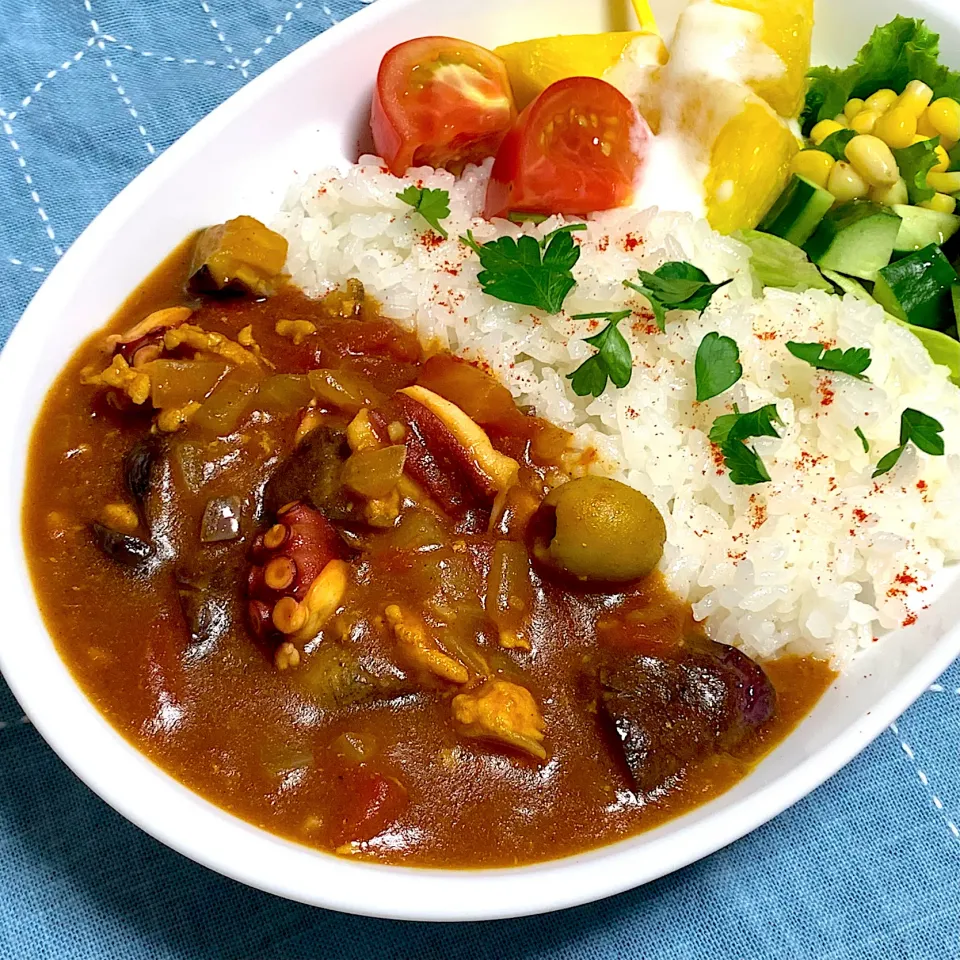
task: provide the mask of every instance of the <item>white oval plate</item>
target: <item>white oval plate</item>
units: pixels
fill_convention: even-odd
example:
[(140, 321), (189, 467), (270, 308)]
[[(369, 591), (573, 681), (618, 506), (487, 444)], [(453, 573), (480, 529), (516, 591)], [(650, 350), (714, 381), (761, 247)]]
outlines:
[[(436, 0), (381, 0), (295, 52), (232, 97), (160, 157), (107, 207), (70, 249), (36, 295), (0, 357), (0, 582), (5, 585), (6, 628), (0, 633), (0, 669), (39, 732), (79, 777), (117, 810), (159, 840), (214, 870), (278, 895), (334, 909), (383, 917), (424, 920), (474, 920), (540, 913), (605, 897), (667, 874), (737, 839), (797, 801), (841, 767), (890, 723), (960, 654), (960, 592), (945, 592), (910, 630), (888, 637), (852, 666), (795, 732), (743, 781), (721, 797), (653, 831), (586, 854), (522, 868), (475, 871), (421, 870), (348, 862), (278, 838), (232, 817), (171, 779), (115, 732), (76, 686), (45, 630), (28, 576), (20, 530), (25, 461), (32, 425), (50, 383), (82, 340), (102, 325), (131, 291), (191, 230), (246, 212), (269, 221), (291, 180), (323, 165), (353, 160), (364, 132), (371, 86), (380, 57), (393, 43), (426, 33), (462, 36), (490, 46), (547, 32), (581, 32), (628, 27), (627, 0), (565, 0), (490, 0), (473, 4)], [(898, 13), (925, 16), (942, 32), (948, 59), (960, 65), (960, 13), (949, 12), (954, 0), (850, 0), (820, 5), (814, 61), (847, 62), (873, 27)], [(673, 22), (683, 0), (655, 0), (654, 7), (665, 27)]]

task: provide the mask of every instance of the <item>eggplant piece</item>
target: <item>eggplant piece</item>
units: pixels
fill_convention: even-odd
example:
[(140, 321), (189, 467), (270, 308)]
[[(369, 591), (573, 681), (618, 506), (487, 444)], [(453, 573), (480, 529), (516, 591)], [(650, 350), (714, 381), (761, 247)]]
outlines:
[(91, 525), (91, 531), (95, 541), (105, 555), (116, 562), (128, 568), (134, 569), (144, 565), (153, 558), (155, 552), (152, 544), (137, 537), (119, 532), (95, 520)]
[(242, 575), (239, 561), (220, 565), (198, 568), (177, 567), (174, 574), (181, 610), (187, 625), (193, 646), (205, 646), (214, 644), (227, 634), (233, 626), (238, 608), (238, 584)]
[(202, 231), (197, 238), (190, 270), (190, 284), (196, 291), (205, 293), (247, 294), (258, 297), (272, 297), (281, 281), (288, 248), (287, 240), (252, 217), (240, 216), (223, 224), (212, 226)]
[(161, 454), (161, 443), (155, 437), (147, 437), (137, 441), (124, 457), (123, 466), (125, 483), (128, 489), (141, 511), (150, 492), (154, 467)]
[(328, 519), (341, 521), (355, 518), (356, 507), (343, 488), (340, 477), (343, 465), (352, 453), (344, 431), (327, 426), (321, 426), (311, 431), (278, 468), (265, 487), (263, 505), (267, 515), (276, 516), (284, 505), (297, 501), (304, 502), (323, 513)]
[(294, 673), (297, 681), (322, 709), (327, 711), (342, 710), (359, 703), (395, 700), (413, 693), (417, 690), (410, 681), (388, 676), (379, 676), (362, 666), (358, 658), (342, 645), (322, 643), (318, 650), (308, 656), (305, 667)]
[(134, 500), (157, 559), (167, 559), (175, 553), (172, 538), (176, 525), (175, 491), (171, 474), (171, 445), (164, 437), (148, 436), (137, 441), (124, 457), (123, 466), (125, 483)]
[(761, 667), (733, 647), (694, 637), (673, 653), (608, 654), (599, 666), (599, 713), (620, 749), (633, 789), (640, 796), (670, 785), (684, 769), (714, 754), (731, 750), (775, 713), (777, 695)]

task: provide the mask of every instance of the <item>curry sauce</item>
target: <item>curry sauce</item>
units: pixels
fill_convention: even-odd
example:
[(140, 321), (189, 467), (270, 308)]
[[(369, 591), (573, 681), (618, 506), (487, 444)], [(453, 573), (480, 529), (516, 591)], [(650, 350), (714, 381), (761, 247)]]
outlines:
[[(50, 633), (78, 683), (114, 727), (163, 769), (217, 805), (265, 829), (320, 849), (404, 865), (458, 867), (507, 866), (572, 854), (646, 830), (727, 790), (802, 719), (835, 676), (823, 661), (788, 657), (762, 664), (777, 696), (774, 714), (736, 741), (685, 763), (651, 789), (638, 789), (599, 696), (605, 658), (641, 653), (652, 660), (703, 634), (686, 606), (670, 595), (658, 573), (631, 582), (599, 585), (554, 576), (527, 551), (526, 528), (547, 491), (567, 478), (571, 467), (564, 431), (514, 408), (507, 392), (384, 318), (358, 289), (314, 301), (288, 286), (265, 299), (211, 298), (186, 292), (193, 239), (172, 255), (127, 301), (105, 332), (120, 335), (160, 308), (188, 307), (190, 327), (225, 339), (171, 352), (174, 373), (196, 362), (222, 365), (217, 383), (160, 428), (153, 410), (93, 381), (108, 361), (101, 332), (81, 348), (53, 386), (36, 426), (29, 461), (23, 527), (35, 590)], [(338, 533), (334, 552), (346, 579), (338, 604), (312, 639), (292, 631), (276, 646), (277, 605), (265, 610), (265, 635), (250, 620), (259, 598), (294, 589), (271, 547), (294, 527), (300, 487), (318, 484), (326, 460), (308, 460), (306, 474), (294, 467), (308, 444), (356, 457), (357, 416), (368, 418), (383, 450), (416, 432), (394, 393), (418, 384), (457, 403), (483, 425), (496, 455), (518, 465), (516, 487), (485, 503), (479, 494), (455, 509), (412, 481), (364, 501), (338, 487), (318, 512)], [(512, 740), (476, 734), (467, 718), (482, 708), (477, 690), (495, 690), (523, 690), (540, 715)], [(497, 607), (492, 581), (507, 560), (523, 571), (524, 603)], [(152, 444), (151, 488), (140, 505), (131, 497), (130, 452)], [(98, 528), (115, 544), (150, 542), (150, 558), (109, 556)], [(243, 380), (222, 351), (227, 340), (252, 356)], [(230, 522), (206, 538), (212, 503)], [(250, 384), (245, 403), (215, 398)], [(513, 717), (528, 706), (513, 696)], [(337, 460), (334, 486), (347, 475)]]

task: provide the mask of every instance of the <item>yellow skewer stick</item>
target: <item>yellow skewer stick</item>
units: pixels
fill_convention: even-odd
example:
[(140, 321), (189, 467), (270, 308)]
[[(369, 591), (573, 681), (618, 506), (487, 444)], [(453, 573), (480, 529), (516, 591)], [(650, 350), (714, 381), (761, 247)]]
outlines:
[(648, 0), (631, 0), (634, 9), (641, 28), (641, 30), (653, 33), (658, 33), (656, 21)]

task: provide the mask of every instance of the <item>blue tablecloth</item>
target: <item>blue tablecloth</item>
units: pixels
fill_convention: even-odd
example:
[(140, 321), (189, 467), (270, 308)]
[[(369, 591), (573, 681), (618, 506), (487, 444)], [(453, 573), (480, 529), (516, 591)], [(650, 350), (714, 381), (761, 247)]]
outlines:
[[(815, 794), (742, 841), (671, 877), (605, 902), (541, 918), (462, 926), (415, 925), (353, 918), (285, 902), (215, 875), (163, 847), (128, 824), (75, 779), (29, 726), (8, 689), (0, 684), (0, 958), (173, 960), (351, 958), (645, 958), (649, 960), (904, 958), (960, 958), (960, 668), (956, 664), (891, 730)], [(0, 0), (0, 340), (5, 337), (55, 261), (111, 197), (193, 123), (274, 61), (360, 7), (357, 0)]]

